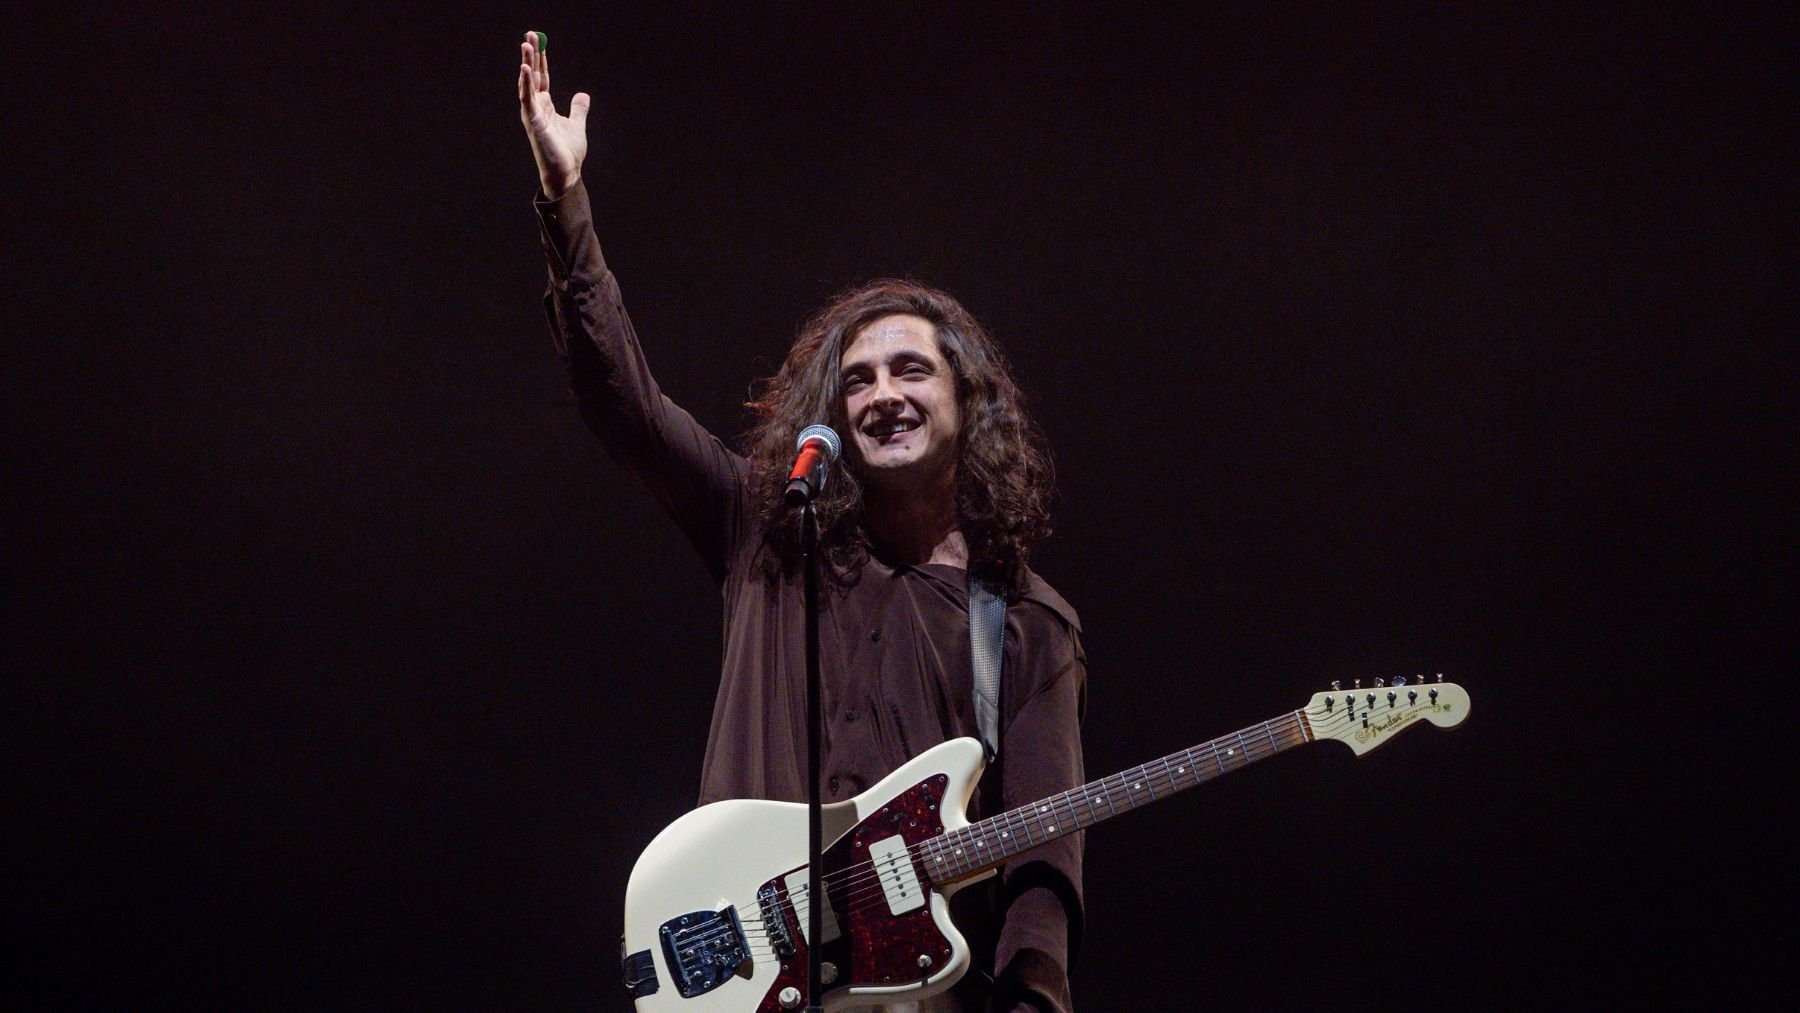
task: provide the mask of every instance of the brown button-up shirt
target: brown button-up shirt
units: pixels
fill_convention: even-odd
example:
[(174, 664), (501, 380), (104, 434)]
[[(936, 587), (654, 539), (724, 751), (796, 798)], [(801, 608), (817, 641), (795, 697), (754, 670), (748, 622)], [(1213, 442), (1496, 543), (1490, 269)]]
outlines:
[[(594, 234), (586, 190), (579, 184), (557, 201), (537, 203), (550, 270), (547, 312), (583, 417), (615, 458), (645, 481), (722, 585), (725, 610), (724, 659), (700, 787), (701, 804), (738, 797), (804, 802), (806, 733), (803, 596), (798, 582), (766, 580), (758, 561), (763, 539), (745, 489), (749, 464), (660, 393)], [(976, 736), (965, 572), (947, 565), (891, 566), (874, 559), (841, 581), (823, 581), (820, 626), (824, 727), (821, 794), (828, 802), (852, 797), (928, 747), (955, 737)], [(1002, 670), (1001, 753), (971, 800), (969, 817), (977, 819), (1036, 801), (1084, 783), (1079, 726), (1086, 688), (1077, 614), (1036, 575), (1007, 613)], [(1070, 1010), (1066, 968), (1081, 920), (1081, 835), (1059, 839), (1008, 863), (997, 880), (959, 892), (952, 907), (977, 963), (940, 1008), (981, 1010), (991, 1001), (1007, 1009), (1024, 1002), (1048, 1010)]]

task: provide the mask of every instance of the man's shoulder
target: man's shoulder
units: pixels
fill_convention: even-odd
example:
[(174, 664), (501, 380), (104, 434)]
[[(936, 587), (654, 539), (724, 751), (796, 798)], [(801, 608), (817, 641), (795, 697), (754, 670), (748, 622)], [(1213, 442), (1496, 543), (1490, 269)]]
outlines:
[(1059, 619), (1077, 634), (1081, 632), (1080, 620), (1076, 611), (1064, 597), (1035, 572), (1027, 570), (1027, 583), (1020, 596), (1021, 602), (1039, 606)]

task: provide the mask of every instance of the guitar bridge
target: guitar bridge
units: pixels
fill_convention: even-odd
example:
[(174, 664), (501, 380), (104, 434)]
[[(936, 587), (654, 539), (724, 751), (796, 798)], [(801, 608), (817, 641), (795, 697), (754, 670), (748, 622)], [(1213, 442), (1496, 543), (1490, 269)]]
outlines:
[(684, 998), (694, 998), (716, 989), (735, 975), (747, 979), (751, 977), (752, 963), (747, 940), (734, 906), (728, 906), (721, 910), (694, 912), (671, 919), (659, 928), (665, 957), (677, 989)]
[(787, 915), (789, 907), (779, 886), (774, 881), (762, 886), (758, 893), (758, 902), (769, 941), (778, 957), (784, 960), (793, 957), (796, 951), (793, 935)]

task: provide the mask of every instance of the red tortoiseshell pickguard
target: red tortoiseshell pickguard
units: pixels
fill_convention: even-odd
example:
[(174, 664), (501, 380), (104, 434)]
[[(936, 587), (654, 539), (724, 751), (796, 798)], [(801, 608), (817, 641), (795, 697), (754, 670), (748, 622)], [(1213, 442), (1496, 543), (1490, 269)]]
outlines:
[[(868, 845), (899, 835), (909, 849), (943, 833), (941, 805), (948, 778), (941, 774), (926, 779), (898, 795), (825, 850), (824, 870), (832, 885), (826, 887), (842, 936), (826, 944), (821, 958), (838, 966), (838, 977), (825, 987), (828, 992), (851, 986), (891, 986), (920, 981), (940, 970), (953, 955), (952, 946), (931, 915), (930, 903), (900, 915), (892, 914), (871, 862)], [(781, 1013), (778, 997), (781, 990), (791, 985), (804, 995), (808, 959), (802, 932), (789, 909), (797, 951), (782, 967), (758, 1008), (758, 1013)], [(914, 864), (922, 885), (929, 891), (932, 883), (921, 863)], [(928, 966), (920, 967), (920, 956), (929, 958)]]

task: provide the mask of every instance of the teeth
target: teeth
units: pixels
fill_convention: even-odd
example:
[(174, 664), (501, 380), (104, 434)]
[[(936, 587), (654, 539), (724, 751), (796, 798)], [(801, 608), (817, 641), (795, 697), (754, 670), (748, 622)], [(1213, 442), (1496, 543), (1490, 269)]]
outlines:
[(875, 437), (885, 437), (896, 433), (910, 431), (916, 427), (916, 422), (902, 421), (873, 427), (870, 431)]

